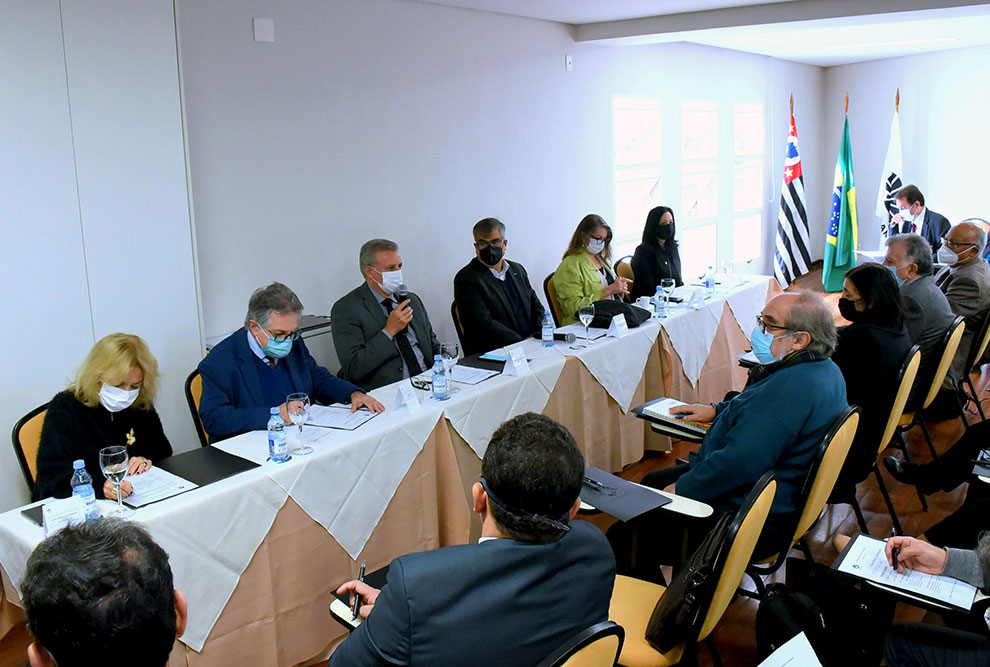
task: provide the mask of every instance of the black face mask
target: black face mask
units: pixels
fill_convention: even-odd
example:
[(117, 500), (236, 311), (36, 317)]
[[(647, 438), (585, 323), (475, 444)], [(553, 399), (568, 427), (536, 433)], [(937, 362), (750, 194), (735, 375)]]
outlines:
[(479, 251), (480, 258), (482, 262), (491, 267), (493, 267), (499, 263), (503, 257), (504, 253), (504, 248), (491, 245), (489, 245)]
[(838, 301), (838, 309), (843, 318), (851, 322), (861, 321), (866, 319), (866, 311), (858, 311), (855, 307), (855, 302), (846, 298), (840, 298)]
[(673, 224), (666, 224), (668, 225), (660, 224), (658, 234), (659, 239), (664, 240), (669, 240), (673, 238), (674, 234)]

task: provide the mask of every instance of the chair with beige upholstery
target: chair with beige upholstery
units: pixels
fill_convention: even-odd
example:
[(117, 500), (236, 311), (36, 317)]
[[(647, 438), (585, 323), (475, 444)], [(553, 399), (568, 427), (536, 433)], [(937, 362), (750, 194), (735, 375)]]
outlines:
[(545, 294), (554, 322), (557, 327), (561, 326), (561, 310), (553, 280), (554, 272), (551, 272), (545, 279), (543, 285)]
[(973, 344), (965, 362), (963, 377), (958, 379), (959, 390), (967, 396), (968, 401), (974, 401), (981, 420), (986, 419), (982, 406), (971, 377), (971, 372), (978, 364), (990, 343), (990, 309), (988, 309), (980, 328), (973, 340)]
[(632, 255), (627, 255), (616, 261), (613, 268), (615, 273), (618, 277), (626, 278), (630, 281), (629, 286), (630, 293), (631, 293), (635, 278), (631, 263)]
[[(624, 628), (626, 635), (619, 658), (619, 664), (629, 667), (659, 667), (676, 664), (694, 658), (698, 643), (707, 639), (735, 595), (768, 516), (777, 485), (772, 473), (767, 473), (757, 483), (733, 519), (725, 536), (723, 546), (713, 570), (717, 583), (710, 599), (702, 601), (687, 640), (665, 654), (660, 653), (645, 640), (646, 629), (654, 609), (665, 592), (665, 587), (627, 576), (617, 575), (611, 600), (609, 617)], [(716, 657), (714, 645), (709, 641), (709, 646)]]
[(32, 493), (37, 474), (37, 455), (40, 444), (41, 433), (47, 410), (48, 402), (29, 412), (16, 422), (12, 430), (12, 441), (16, 456), (29, 489)]
[(204, 447), (209, 445), (209, 437), (203, 426), (199, 412), (199, 405), (201, 400), (202, 390), (202, 378), (197, 368), (187, 378), (184, 384), (185, 395), (195, 428), (201, 444)]
[(624, 629), (610, 620), (587, 628), (567, 641), (536, 667), (614, 667), (622, 647), (624, 636)]

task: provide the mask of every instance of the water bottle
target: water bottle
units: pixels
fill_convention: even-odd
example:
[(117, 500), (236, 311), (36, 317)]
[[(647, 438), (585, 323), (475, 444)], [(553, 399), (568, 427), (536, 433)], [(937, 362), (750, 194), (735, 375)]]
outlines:
[(548, 348), (553, 347), (554, 337), (554, 324), (551, 315), (548, 310), (544, 316), (542, 326), (541, 338), (544, 347)]
[(434, 359), (435, 362), (432, 371), (432, 395), (435, 400), (443, 401), (449, 398), (446, 370), (443, 364), (441, 355), (437, 354)]
[(715, 275), (714, 268), (709, 265), (704, 276), (704, 281), (706, 297), (710, 297), (714, 295), (715, 291)]
[(662, 289), (658, 286), (652, 299), (652, 303), (654, 312), (654, 317), (657, 318), (663, 317), (664, 299), (664, 295)]
[(289, 461), (287, 445), (287, 435), (284, 428), (285, 424), (281, 418), (279, 408), (277, 407), (271, 407), (271, 416), (267, 424), (268, 432), (269, 456), (270, 460), (276, 463), (280, 463)]
[(92, 484), (92, 479), (85, 469), (83, 459), (73, 461), (73, 467), (74, 471), (70, 483), (72, 490), (72, 495), (81, 497), (85, 505), (85, 515), (87, 520), (95, 519), (99, 517), (99, 512), (96, 505), (96, 499), (94, 490)]

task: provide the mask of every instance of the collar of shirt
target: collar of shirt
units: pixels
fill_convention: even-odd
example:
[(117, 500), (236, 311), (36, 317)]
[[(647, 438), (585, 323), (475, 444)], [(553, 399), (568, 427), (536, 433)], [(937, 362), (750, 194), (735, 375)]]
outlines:
[(489, 541), (500, 539), (502, 539), (494, 536), (483, 536), (478, 539), (478, 543), (480, 544)]
[(508, 268), (508, 262), (503, 262), (503, 268), (501, 272), (492, 267), (488, 267), (492, 274), (499, 280), (504, 282)]
[[(366, 285), (371, 292), (378, 303), (380, 305), (384, 307), (383, 300), (393, 298), (390, 296), (385, 296), (381, 294), (376, 290), (366, 283)], [(394, 298), (393, 300), (393, 305), (396, 305)]]
[(252, 351), (258, 358), (267, 363), (267, 358), (264, 352), (248, 328), (247, 330), (247, 337), (249, 346)]

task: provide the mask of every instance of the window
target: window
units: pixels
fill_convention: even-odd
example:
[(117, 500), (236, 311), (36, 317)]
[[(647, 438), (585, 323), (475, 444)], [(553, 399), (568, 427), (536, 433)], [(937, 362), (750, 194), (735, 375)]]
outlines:
[(655, 99), (629, 98), (614, 98), (613, 102), (614, 132), (615, 217), (612, 223), (614, 235), (612, 244), (614, 259), (631, 254), (640, 241), (647, 212), (662, 201), (662, 189), (661, 166), (662, 150), (660, 101)]
[(764, 136), (764, 118), (762, 105), (736, 104), (733, 108), (734, 146), (733, 153), (733, 243), (732, 259), (733, 263), (745, 263), (762, 256), (762, 214), (765, 196), (763, 184), (764, 168), (763, 158)]

